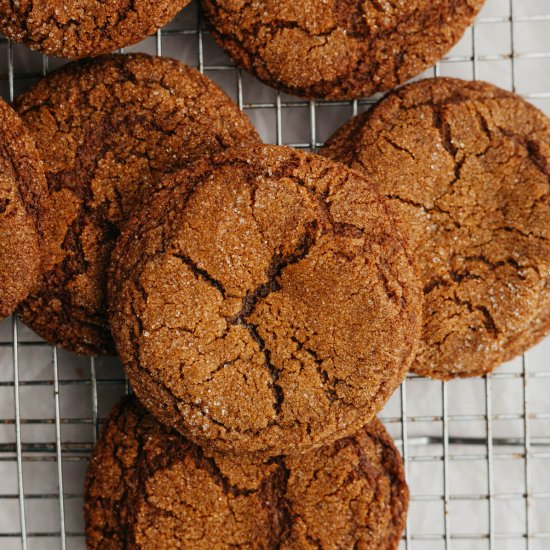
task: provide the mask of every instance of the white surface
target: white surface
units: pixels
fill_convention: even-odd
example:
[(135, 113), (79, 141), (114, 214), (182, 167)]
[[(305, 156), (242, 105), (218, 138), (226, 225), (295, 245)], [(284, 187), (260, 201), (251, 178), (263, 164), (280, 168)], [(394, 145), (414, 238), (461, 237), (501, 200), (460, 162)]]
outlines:
[[(416, 378), (408, 379), (405, 389), (394, 396), (382, 415), (394, 438), (401, 441), (404, 427), (408, 439), (404, 445), (411, 495), (408, 536), (401, 546), (416, 550), (455, 549), (541, 550), (550, 548), (550, 338), (522, 357), (502, 367), (490, 378), (454, 381), (447, 384)], [(125, 389), (120, 367), (114, 359), (86, 359), (61, 351), (57, 353), (60, 412), (56, 416), (54, 351), (18, 322), (18, 345), (14, 346), (14, 321), (9, 319), (0, 324), (0, 549), (22, 549), (20, 507), (24, 504), (28, 549), (84, 548), (81, 493), (88, 452), (94, 442), (96, 417), (103, 418)], [(240, 102), (266, 141), (290, 144), (306, 148), (322, 142), (355, 112), (367, 109), (370, 102), (311, 103), (274, 91), (243, 72), (240, 87), (238, 73), (207, 34), (197, 34), (197, 9), (193, 3), (159, 35), (127, 50), (161, 53), (200, 67), (236, 100)], [(509, 0), (488, 0), (474, 30), (470, 30), (438, 68), (441, 75), (484, 79), (519, 92), (550, 115), (550, 0), (514, 0), (513, 55)], [(15, 95), (27, 88), (43, 72), (43, 57), (14, 44)], [(14, 351), (18, 356), (24, 500), (19, 499), (14, 391)], [(0, 93), (9, 99), (8, 45), (0, 43)], [(65, 536), (61, 536), (58, 470), (62, 467)], [(476, 444), (457, 444), (455, 438), (474, 438)], [(517, 438), (516, 445), (500, 445), (506, 438)], [(62, 62), (50, 59), (47, 66), (51, 70)], [(56, 429), (61, 435), (61, 449), (56, 444)], [(98, 409), (94, 410), (94, 394), (97, 389)], [(62, 451), (62, 464), (57, 462), (58, 451)], [(93, 384), (94, 367), (99, 383)], [(487, 440), (488, 430), (492, 431), (491, 444)], [(200, 39), (204, 58), (200, 63)]]

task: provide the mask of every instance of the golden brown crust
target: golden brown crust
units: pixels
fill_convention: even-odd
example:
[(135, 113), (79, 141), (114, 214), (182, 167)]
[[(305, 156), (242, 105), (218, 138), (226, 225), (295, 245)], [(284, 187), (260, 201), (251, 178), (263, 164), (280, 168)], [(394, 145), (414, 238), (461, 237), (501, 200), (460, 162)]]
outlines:
[(540, 111), (517, 96), (486, 83), (444, 79), (430, 79), (404, 87), (381, 101), (373, 110), (350, 121), (333, 136), (321, 154), (342, 161), (366, 174), (392, 202), (410, 234), (423, 279), (425, 299), (423, 337), (412, 370), (416, 373), (443, 379), (486, 374), (503, 362), (523, 352), (550, 331), (550, 167), (550, 122)]
[(352, 433), (377, 413), (404, 378), (416, 349), (421, 309), (419, 288), (412, 260), (383, 199), (373, 191), (360, 174), (315, 155), (302, 153), (285, 147), (259, 146), (231, 150), (165, 179), (164, 188), (126, 226), (114, 252), (109, 283), (110, 319), (118, 350), (136, 394), (159, 420), (177, 429), (192, 440), (206, 447), (274, 456), (325, 444)]
[(42, 232), (46, 214), (47, 189), (43, 169), (34, 144), (23, 124), (13, 109), (0, 99), (0, 273), (0, 319), (10, 315), (16, 307), (28, 294), (37, 282), (40, 273)]
[(300, 96), (333, 99), (355, 98), (390, 89), (418, 74), (438, 60), (459, 40), (482, 6), (484, 0), (387, 0), (383, 2), (376, 0), (273, 0), (256, 1), (236, 0), (202, 0), (202, 4), (210, 23), (212, 33), (217, 42), (239, 64), (252, 72), (261, 80), (275, 87)]
[(85, 499), (86, 540), (89, 550), (141, 549), (209, 548), (351, 548), (395, 550), (404, 527), (408, 503), (408, 493), (401, 458), (391, 439), (380, 422), (375, 420), (350, 437), (318, 450), (295, 457), (257, 461), (205, 452), (175, 432), (161, 425), (141, 407), (135, 398), (125, 398), (112, 412), (107, 420), (93, 454), (86, 478)]
[(0, 31), (13, 41), (23, 43), (29, 47), (48, 55), (72, 59), (97, 56), (139, 42), (173, 19), (179, 10), (188, 4), (190, 0), (22, 0), (16, 2), (9, 0), (0, 0)]
[(208, 156), (234, 144), (257, 143), (259, 138), (247, 118), (216, 85), (196, 71), (175, 60), (138, 54), (108, 56), (90, 61), (72, 63), (45, 78), (17, 99), (15, 107), (34, 137), (44, 162), (51, 200), (51, 219), (46, 231), (49, 260), (40, 287), (19, 309), (23, 321), (49, 342), (79, 353), (100, 355), (115, 352), (108, 325), (105, 294), (106, 274), (111, 251), (122, 224), (142, 195), (146, 196), (158, 178), (202, 156)]

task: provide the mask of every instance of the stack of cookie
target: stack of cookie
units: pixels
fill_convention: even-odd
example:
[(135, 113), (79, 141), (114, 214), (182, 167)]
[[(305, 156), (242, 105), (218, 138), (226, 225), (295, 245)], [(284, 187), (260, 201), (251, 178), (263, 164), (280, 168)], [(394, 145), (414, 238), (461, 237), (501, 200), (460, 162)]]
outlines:
[[(485, 374), (550, 333), (550, 121), (521, 98), (488, 84), (431, 78), (394, 91), (369, 112), (348, 122), (317, 155), (263, 144), (249, 121), (217, 86), (195, 70), (171, 59), (141, 55), (113, 55), (69, 64), (36, 84), (0, 113), (2, 160), (0, 223), (4, 245), (0, 253), (0, 314), (7, 315), (16, 308), (23, 321), (50, 343), (85, 355), (119, 354), (135, 394), (123, 400), (108, 417), (89, 467), (84, 498), (88, 548), (396, 548), (405, 523), (408, 493), (399, 454), (376, 416), (409, 371), (442, 379)], [(307, 97), (348, 98), (387, 89), (418, 73), (455, 43), (482, 4), (477, 0), (393, 4), (344, 2), (205, 2), (215, 38), (239, 63), (270, 84)], [(102, 2), (91, 19), (83, 9), (71, 16), (69, 8), (20, 10), (17, 3), (0, 10), (0, 23), (9, 35), (43, 51), (73, 57), (94, 54), (134, 41), (167, 20), (176, 4), (139, 1), (121, 11), (122, 2)], [(117, 16), (105, 15), (113, 3)]]

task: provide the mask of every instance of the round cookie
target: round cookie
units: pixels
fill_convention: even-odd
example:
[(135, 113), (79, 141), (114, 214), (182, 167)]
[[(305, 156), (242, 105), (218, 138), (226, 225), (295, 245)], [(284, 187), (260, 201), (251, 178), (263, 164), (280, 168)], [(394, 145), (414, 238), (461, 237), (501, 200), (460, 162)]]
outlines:
[(29, 47), (45, 54), (65, 58), (76, 58), (91, 57), (107, 53), (119, 48), (134, 44), (152, 34), (158, 29), (172, 20), (181, 9), (188, 4), (190, 0), (78, 0), (64, 1), (58, 0), (22, 1), (0, 0), (0, 31), (13, 41), (23, 43)]
[(422, 277), (424, 289), (424, 322), (420, 347), (412, 368), (416, 373), (441, 379), (482, 375), (527, 349), (550, 331), (550, 121), (540, 111), (517, 96), (489, 84), (440, 78), (425, 80), (405, 87), (384, 99), (368, 113), (351, 120), (332, 137), (322, 154), (342, 161), (366, 174), (392, 202), (410, 236)]
[(405, 524), (408, 502), (408, 492), (401, 458), (393, 442), (381, 423), (375, 419), (352, 436), (338, 441), (332, 445), (296, 457), (280, 457), (264, 461), (208, 453), (159, 423), (133, 398), (126, 398), (113, 409), (107, 420), (93, 454), (87, 474), (85, 492), (86, 543), (89, 550), (105, 550), (122, 548), (149, 549), (191, 548), (195, 549), (226, 548), (370, 548), (380, 550), (396, 550)]
[(267, 84), (295, 95), (312, 98), (337, 99), (357, 98), (390, 89), (423, 71), (440, 59), (461, 37), (481, 8), (485, 0), (411, 0), (396, 2), (341, 0), (270, 0), (246, 2), (242, 0), (202, 0), (202, 6), (209, 20), (211, 33), (219, 44), (235, 61)]
[(175, 60), (138, 54), (134, 55), (116, 55), (71, 64), (45, 78), (16, 100), (16, 109), (34, 137), (43, 160), (51, 198), (51, 222), (46, 229), (47, 249), (50, 258), (39, 288), (19, 309), (23, 321), (50, 343), (84, 354), (115, 354), (108, 324), (105, 291), (107, 270), (111, 251), (122, 224), (143, 193), (146, 199), (158, 178), (199, 158), (218, 152), (231, 145), (259, 142), (258, 136), (247, 118), (216, 85), (198, 72)]
[(10, 106), (0, 99), (0, 320), (12, 313), (16, 307), (28, 294), (37, 282), (40, 275), (41, 253), (40, 249), (43, 225), (46, 214), (47, 187), (41, 162), (33, 142), (22, 122)]
[(318, 156), (275, 145), (234, 149), (177, 173), (163, 182), (164, 187), (126, 226), (114, 252), (109, 281), (110, 321), (119, 354), (139, 400), (162, 422), (173, 427), (198, 444), (218, 450), (276, 456), (327, 444), (356, 430), (377, 413), (404, 378), (416, 349), (420, 326), (421, 291), (412, 260), (384, 201), (360, 174)]

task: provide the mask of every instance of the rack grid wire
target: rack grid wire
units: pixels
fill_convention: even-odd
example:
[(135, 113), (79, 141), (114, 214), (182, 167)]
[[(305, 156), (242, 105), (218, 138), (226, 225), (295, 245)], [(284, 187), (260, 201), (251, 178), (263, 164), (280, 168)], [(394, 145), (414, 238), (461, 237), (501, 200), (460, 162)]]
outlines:
[[(411, 491), (410, 518), (400, 547), (408, 550), (457, 549), (541, 550), (550, 548), (550, 338), (485, 378), (438, 382), (410, 375), (380, 415), (401, 450)], [(13, 317), (0, 324), (0, 549), (83, 549), (82, 486), (88, 460), (102, 422), (111, 407), (129, 388), (117, 359), (81, 357), (50, 347)], [(275, 91), (235, 67), (215, 45), (203, 25), (195, 1), (170, 24), (149, 39), (125, 51), (140, 51), (179, 58), (214, 79), (247, 113), (266, 142), (290, 145), (301, 149), (314, 150), (346, 119), (369, 108), (379, 97), (347, 102), (306, 101)], [(486, 80), (515, 91), (550, 115), (550, 0), (488, 0), (482, 12), (460, 43), (435, 67), (421, 76), (443, 75)], [(0, 37), (0, 94), (9, 101), (39, 78), (64, 62), (39, 55)]]

